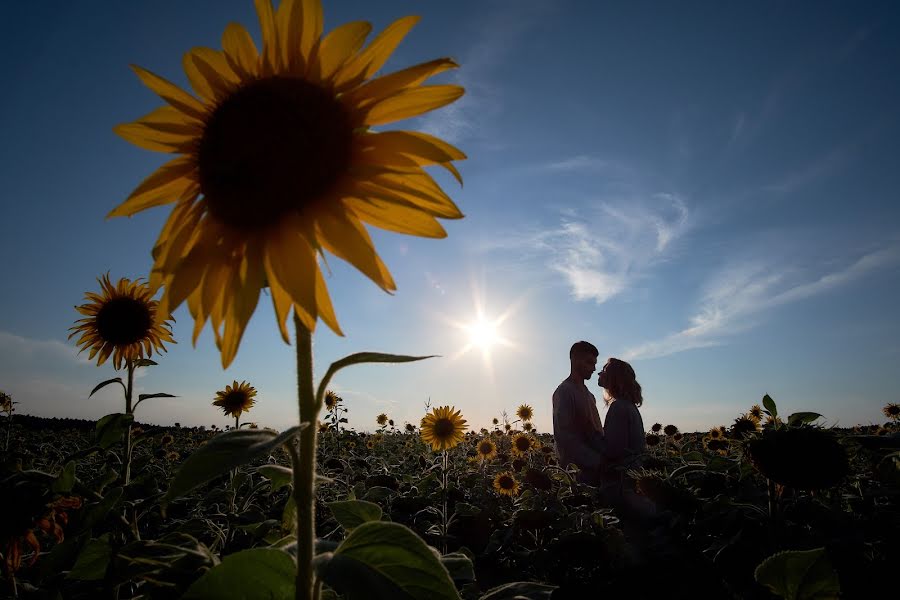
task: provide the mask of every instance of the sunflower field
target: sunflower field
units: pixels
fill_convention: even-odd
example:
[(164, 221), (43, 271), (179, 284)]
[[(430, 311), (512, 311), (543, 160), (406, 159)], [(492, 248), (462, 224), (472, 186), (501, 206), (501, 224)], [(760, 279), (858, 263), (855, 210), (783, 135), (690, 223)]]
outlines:
[[(675, 425), (654, 425), (647, 434), (648, 453), (619, 475), (618, 493), (653, 503), (653, 517), (637, 517), (605, 489), (576, 483), (576, 467), (557, 464), (552, 437), (522, 420), (471, 431), (460, 413), (447, 407), (432, 408), (419, 426), (385, 424), (370, 434), (339, 426), (349, 413), (334, 394), (317, 432), (314, 565), (319, 598), (552, 598), (619, 593), (634, 597), (719, 598), (858, 598), (891, 588), (886, 572), (900, 557), (894, 534), (900, 527), (900, 442), (895, 425), (838, 430), (815, 427), (816, 412), (778, 417), (774, 402), (766, 396), (769, 424), (762, 425), (749, 414), (739, 416), (732, 425), (701, 433), (681, 433)], [(122, 465), (130, 423), (121, 415), (111, 415), (97, 423), (47, 420), (8, 414), (2, 482), (3, 591), (24, 598), (294, 598), (297, 518), (290, 457), (285, 447), (296, 431), (277, 432), (248, 425), (224, 430), (131, 425), (131, 478), (125, 485)]]

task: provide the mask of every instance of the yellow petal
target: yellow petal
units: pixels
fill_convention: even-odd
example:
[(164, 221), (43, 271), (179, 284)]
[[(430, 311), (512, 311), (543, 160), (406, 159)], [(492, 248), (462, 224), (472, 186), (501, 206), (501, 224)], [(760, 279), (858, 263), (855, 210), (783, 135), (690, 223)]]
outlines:
[(160, 167), (137, 187), (125, 201), (108, 214), (107, 218), (118, 216), (128, 216), (150, 207), (176, 202), (191, 186), (194, 182), (192, 176), (195, 170), (193, 158), (189, 156), (179, 156)]
[(294, 59), (298, 53), (300, 45), (299, 41), (302, 25), (302, 2), (298, 0), (281, 0), (275, 15), (275, 28), (279, 42), (279, 70), (290, 70)]
[(454, 160), (465, 160), (466, 155), (453, 146), (433, 136), (423, 133), (408, 131), (389, 131), (357, 136), (355, 150), (362, 155), (361, 159), (365, 161), (371, 160), (373, 164), (397, 165), (406, 166), (411, 160), (414, 164), (425, 165), (448, 163)]
[(368, 232), (356, 217), (334, 208), (333, 204), (316, 216), (316, 237), (325, 249), (354, 266), (383, 289), (390, 292), (396, 289), (395, 283), (386, 267), (377, 254)]
[(370, 126), (375, 126), (417, 116), (446, 105), (452, 103), (464, 94), (464, 87), (453, 85), (425, 86), (403, 90), (394, 95), (375, 103), (361, 114), (360, 123)]
[(318, 52), (319, 60), (319, 77), (323, 80), (329, 80), (346, 60), (361, 48), (372, 28), (370, 23), (363, 21), (345, 23), (331, 31), (322, 41)]
[(198, 100), (177, 86), (165, 79), (136, 65), (130, 65), (145, 85), (156, 93), (172, 106), (185, 114), (201, 121), (205, 119), (205, 108)]
[(334, 333), (340, 336), (344, 335), (338, 323), (324, 278), (320, 269), (316, 268), (316, 300), (319, 316)]
[[(400, 200), (417, 207), (436, 217), (455, 219), (462, 218), (463, 214), (452, 200), (440, 188), (427, 173), (421, 171), (417, 174), (407, 174), (399, 175), (385, 174), (374, 177), (368, 180), (357, 181), (353, 187), (354, 192), (346, 194), (365, 198), (372, 197), (387, 200)], [(357, 194), (354, 190), (360, 190)]]
[[(312, 323), (303, 323), (312, 331), (315, 327), (316, 312), (315, 291), (315, 272), (317, 268), (314, 250), (305, 236), (300, 233), (295, 225), (294, 221), (299, 220), (299, 216), (292, 216), (267, 239), (265, 254), (265, 266), (268, 279), (287, 293), (294, 305), (299, 305), (303, 310), (297, 314), (304, 320), (304, 312), (312, 319)], [(286, 313), (277, 317), (286, 319)]]
[[(386, 97), (394, 94), (401, 90), (419, 85), (431, 77), (447, 70), (459, 67), (456, 62), (448, 58), (441, 58), (414, 66), (370, 80), (361, 85), (357, 88), (347, 91), (343, 99), (346, 105), (356, 108), (363, 107)], [(337, 91), (343, 91), (342, 87)]]
[(242, 79), (247, 79), (256, 74), (259, 54), (251, 36), (243, 26), (237, 23), (230, 23), (223, 32), (222, 45), (226, 59), (234, 72)]
[(170, 106), (162, 106), (141, 118), (131, 123), (121, 124), (114, 127), (114, 131), (124, 139), (136, 145), (146, 149), (165, 152), (185, 152), (191, 147), (194, 141), (202, 132), (202, 128), (198, 122), (189, 122), (182, 113)]
[[(280, 285), (275, 278), (270, 275), (267, 268), (267, 281), (272, 298), (274, 311), (281, 335), (284, 341), (289, 344), (290, 340), (286, 322), (292, 306), (291, 298), (288, 294)], [(298, 315), (306, 328), (310, 330), (314, 327), (315, 318), (304, 311), (299, 311)]]
[(319, 41), (322, 36), (324, 20), (322, 6), (320, 0), (302, 0), (302, 28), (299, 41), (301, 54), (309, 59), (315, 46)]
[(249, 243), (240, 268), (242, 275), (237, 281), (238, 286), (229, 291), (232, 301), (229, 314), (226, 319), (225, 326), (221, 342), (221, 356), (223, 369), (228, 367), (235, 357), (244, 332), (258, 302), (260, 291), (265, 279), (265, 273), (263, 265), (263, 250)]
[(335, 79), (335, 86), (355, 85), (370, 77), (381, 68), (405, 36), (420, 19), (416, 16), (407, 16), (397, 20), (390, 25), (373, 40), (366, 49), (347, 62)]
[(443, 238), (447, 235), (445, 230), (433, 217), (422, 211), (410, 206), (373, 199), (346, 198), (343, 203), (351, 209), (361, 219), (370, 224), (387, 230), (409, 235), (432, 238)]
[(263, 75), (269, 75), (276, 71), (279, 64), (277, 32), (276, 28), (271, 0), (254, 0), (256, 10), (260, 24), (262, 34), (263, 46), (262, 57), (263, 55)]
[(229, 65), (223, 54), (209, 48), (198, 47), (185, 54), (183, 62), (184, 69), (196, 92), (209, 101), (214, 102), (226, 96), (234, 88), (238, 81), (238, 77)]

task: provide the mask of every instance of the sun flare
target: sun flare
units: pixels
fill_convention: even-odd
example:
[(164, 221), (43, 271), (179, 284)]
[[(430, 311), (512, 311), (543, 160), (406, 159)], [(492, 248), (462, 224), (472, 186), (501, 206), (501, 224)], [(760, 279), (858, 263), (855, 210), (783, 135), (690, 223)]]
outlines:
[(496, 344), (502, 339), (499, 332), (498, 323), (489, 321), (482, 317), (477, 320), (465, 326), (469, 336), (469, 343), (474, 347), (485, 349), (489, 349)]

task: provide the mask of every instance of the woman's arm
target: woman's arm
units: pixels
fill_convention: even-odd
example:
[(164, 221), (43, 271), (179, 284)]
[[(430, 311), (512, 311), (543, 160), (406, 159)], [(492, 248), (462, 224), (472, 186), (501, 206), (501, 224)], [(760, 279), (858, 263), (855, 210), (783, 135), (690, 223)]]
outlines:
[(606, 442), (606, 455), (610, 461), (616, 461), (621, 459), (627, 454), (628, 446), (630, 425), (628, 415), (627, 407), (620, 404), (622, 401), (614, 401), (610, 406), (608, 410), (604, 427)]

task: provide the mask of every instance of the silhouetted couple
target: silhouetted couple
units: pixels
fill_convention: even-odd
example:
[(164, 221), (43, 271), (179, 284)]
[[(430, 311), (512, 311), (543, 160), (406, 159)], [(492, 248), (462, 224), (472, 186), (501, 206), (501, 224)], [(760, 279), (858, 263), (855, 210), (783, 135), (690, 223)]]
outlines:
[(627, 362), (610, 357), (598, 374), (598, 384), (604, 391), (604, 399), (608, 408), (605, 425), (601, 421), (594, 396), (585, 384), (596, 370), (599, 351), (593, 344), (579, 340), (570, 349), (570, 374), (558, 387), (553, 395), (553, 426), (556, 449), (561, 467), (573, 463), (580, 468), (576, 479), (581, 483), (601, 487), (607, 500), (624, 513), (637, 517), (651, 517), (656, 512), (652, 502), (645, 498), (637, 496), (623, 475), (627, 468), (639, 468), (641, 456), (646, 452), (645, 430), (638, 407), (643, 403), (642, 392), (633, 369)]

